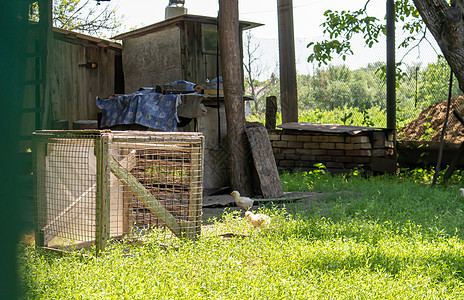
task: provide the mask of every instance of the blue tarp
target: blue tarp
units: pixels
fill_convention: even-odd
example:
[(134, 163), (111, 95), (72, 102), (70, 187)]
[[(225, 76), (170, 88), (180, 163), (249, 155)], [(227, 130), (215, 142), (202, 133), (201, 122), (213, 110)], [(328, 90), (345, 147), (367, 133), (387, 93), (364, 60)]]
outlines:
[(147, 127), (165, 131), (176, 131), (177, 127), (177, 107), (181, 101), (179, 95), (155, 93), (155, 89), (150, 88), (141, 90), (131, 94), (121, 95), (110, 99), (98, 100), (97, 105), (102, 111), (101, 128), (109, 127), (122, 124), (139, 124)]

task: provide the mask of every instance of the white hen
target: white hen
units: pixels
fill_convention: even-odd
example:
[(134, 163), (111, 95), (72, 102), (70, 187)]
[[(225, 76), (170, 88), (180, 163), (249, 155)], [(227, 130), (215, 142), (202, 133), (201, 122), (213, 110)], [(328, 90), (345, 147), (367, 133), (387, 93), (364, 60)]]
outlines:
[(246, 211), (245, 215), (255, 228), (263, 228), (268, 229), (271, 221), (271, 219), (269, 216), (262, 214), (255, 214), (250, 211)]
[(233, 191), (230, 195), (234, 196), (235, 200), (235, 202), (238, 206), (242, 208), (246, 211), (253, 206), (254, 200), (251, 199), (247, 197), (241, 196), (240, 197), (240, 193), (237, 191)]
[(462, 196), (464, 197), (464, 188), (460, 188), (459, 190)]

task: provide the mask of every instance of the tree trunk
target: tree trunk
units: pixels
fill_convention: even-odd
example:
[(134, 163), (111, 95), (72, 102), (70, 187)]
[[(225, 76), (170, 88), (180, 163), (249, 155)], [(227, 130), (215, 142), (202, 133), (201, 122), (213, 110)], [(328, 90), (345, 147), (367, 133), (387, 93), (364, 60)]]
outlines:
[(461, 91), (464, 91), (464, 30), (463, 15), (464, 11), (462, 10), (463, 4), (463, 0), (456, 0), (457, 7), (449, 6), (446, 0), (413, 0), (415, 5), (426, 25), (438, 43), (445, 58), (449, 64), (459, 83)]
[(239, 33), (238, 8), (238, 0), (219, 0), (219, 40), (221, 56), (223, 83), (227, 125), (227, 146), (230, 153), (230, 175), (231, 187), (244, 195), (252, 195), (250, 167), (248, 163), (247, 152), (246, 133), (244, 109), (242, 78), (242, 63), (240, 54)]

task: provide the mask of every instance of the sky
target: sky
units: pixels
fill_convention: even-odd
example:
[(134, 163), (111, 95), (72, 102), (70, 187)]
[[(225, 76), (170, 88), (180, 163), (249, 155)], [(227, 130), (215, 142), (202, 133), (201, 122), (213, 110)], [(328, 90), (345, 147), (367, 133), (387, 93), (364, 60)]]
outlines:
[[(320, 41), (323, 37), (323, 29), (320, 25), (325, 19), (323, 13), (327, 10), (356, 10), (362, 8), (367, 0), (293, 0), (293, 9), (297, 73), (302, 74), (309, 74), (318, 66), (307, 62), (307, 58), (311, 52), (306, 46), (310, 41)], [(269, 78), (271, 73), (278, 74), (278, 37), (277, 0), (239, 0), (239, 18), (242, 20), (265, 24), (260, 27), (251, 30), (253, 37), (260, 46), (260, 64), (264, 67), (260, 79)], [(125, 29), (122, 31), (128, 31), (134, 27), (140, 28), (164, 20), (165, 9), (170, 0), (111, 0), (110, 4), (118, 6), (117, 13), (124, 16), (122, 22)], [(360, 37), (354, 45), (355, 55), (346, 60), (336, 59), (333, 64), (345, 64), (353, 69), (365, 66), (368, 62), (385, 61), (386, 45), (384, 40), (372, 49), (365, 46)], [(216, 17), (219, 9), (218, 0), (185, 0), (185, 6), (188, 10), (188, 14)], [(424, 45), (422, 49), (414, 51), (408, 55), (408, 62), (425, 64), (436, 59), (436, 53), (430, 46)], [(386, 0), (371, 0), (368, 6), (368, 12), (383, 22), (386, 10)], [(396, 57), (402, 58), (401, 50)], [(401, 36), (401, 32), (397, 32), (397, 37)], [(102, 6), (109, 2), (102, 2)]]
[[(363, 6), (366, 0), (334, 0), (330, 1), (322, 0), (293, 0), (294, 28), (296, 38), (306, 38), (315, 34), (322, 35), (322, 29), (319, 25), (324, 21), (323, 12), (328, 9), (347, 10), (351, 10), (358, 9)], [(266, 25), (253, 30), (253, 34), (260, 38), (277, 38), (277, 0), (239, 0), (239, 19), (265, 24)], [(169, 2), (168, 0), (112, 0), (119, 6), (118, 12), (125, 15), (125, 19), (124, 24), (130, 27), (143, 24), (148, 25), (164, 20), (164, 15), (165, 9)], [(189, 14), (203, 15), (207, 16), (216, 17), (218, 12), (218, 0), (186, 0), (185, 3)], [(385, 6), (384, 1), (372, 0), (372, 4), (369, 7), (371, 13), (382, 18), (385, 13)], [(384, 3), (380, 6), (374, 2)]]

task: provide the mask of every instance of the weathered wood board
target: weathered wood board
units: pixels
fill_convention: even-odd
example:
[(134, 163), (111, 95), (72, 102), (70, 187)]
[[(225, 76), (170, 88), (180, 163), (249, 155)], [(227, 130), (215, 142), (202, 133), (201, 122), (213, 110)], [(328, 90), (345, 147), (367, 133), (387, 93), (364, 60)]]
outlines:
[(254, 163), (258, 176), (260, 187), (264, 198), (277, 197), (281, 197), (283, 193), (282, 187), (276, 164), (267, 131), (261, 123), (247, 123), (246, 131)]
[(336, 133), (346, 133), (351, 135), (355, 135), (365, 131), (381, 130), (381, 128), (360, 126), (356, 126), (335, 124), (322, 124), (316, 123), (294, 122), (290, 122), (292, 123), (287, 123), (279, 125), (276, 127), (286, 130), (299, 130), (313, 132)]

